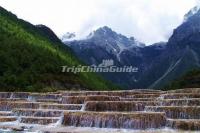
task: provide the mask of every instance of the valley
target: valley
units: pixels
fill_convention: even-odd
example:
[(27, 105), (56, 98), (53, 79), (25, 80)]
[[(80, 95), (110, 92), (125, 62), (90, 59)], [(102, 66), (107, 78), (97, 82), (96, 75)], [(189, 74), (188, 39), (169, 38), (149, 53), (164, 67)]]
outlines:
[(192, 8), (185, 16), (184, 20), (179, 26), (175, 28), (172, 34), (166, 42), (159, 42), (151, 45), (147, 45), (133, 37), (123, 35), (106, 26), (95, 29), (84, 38), (76, 38), (76, 32), (68, 32), (59, 38), (56, 33), (48, 27), (42, 24), (33, 24), (20, 18), (6, 9), (0, 6), (0, 110), (0, 133), (104, 133), (198, 133), (200, 130), (200, 25), (200, 12), (199, 7)]

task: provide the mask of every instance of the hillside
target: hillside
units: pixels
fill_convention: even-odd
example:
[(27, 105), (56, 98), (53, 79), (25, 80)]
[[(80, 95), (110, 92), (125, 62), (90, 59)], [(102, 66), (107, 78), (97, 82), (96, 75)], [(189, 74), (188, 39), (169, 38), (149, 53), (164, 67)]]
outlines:
[(144, 71), (144, 73), (139, 81), (139, 85), (145, 83), (144, 89), (145, 88), (154, 88), (161, 89), (175, 80), (180, 78), (186, 73), (194, 69), (199, 69), (200, 67), (200, 38), (199, 40), (200, 34), (199, 35), (200, 25), (200, 10), (198, 10), (198, 11), (188, 17), (185, 20), (182, 24), (175, 29), (174, 30), (172, 35), (169, 39), (166, 45), (165, 49), (160, 56), (157, 56), (152, 63), (152, 64), (148, 69)]
[(166, 87), (167, 90), (181, 88), (179, 89), (184, 88), (199, 88), (200, 86), (200, 70), (198, 69), (194, 70), (193, 70), (187, 73), (182, 77), (174, 81), (169, 85)]
[(44, 91), (55, 90), (49, 88), (56, 88), (60, 89), (77, 87), (75, 88), (85, 88), (101, 90), (104, 89), (113, 88), (113, 86), (109, 83), (105, 81), (101, 78), (97, 76), (92, 73), (82, 73), (78, 74), (68, 73), (61, 73), (61, 66), (66, 65), (70, 66), (75, 65), (79, 65), (80, 63), (67, 46), (63, 44), (49, 28), (42, 25), (35, 26), (23, 20), (19, 19), (13, 14), (0, 7), (0, 62), (0, 91)]

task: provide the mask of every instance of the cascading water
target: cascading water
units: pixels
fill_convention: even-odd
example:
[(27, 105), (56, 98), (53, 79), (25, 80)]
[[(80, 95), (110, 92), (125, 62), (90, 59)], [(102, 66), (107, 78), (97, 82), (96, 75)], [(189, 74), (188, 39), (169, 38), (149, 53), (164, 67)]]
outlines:
[(61, 115), (56, 123), (50, 124), (47, 126), (52, 127), (60, 127), (61, 126), (64, 119), (64, 113), (61, 114), (63, 115)]
[(36, 98), (33, 96), (29, 95), (27, 101), (32, 102), (36, 102)]
[[(148, 92), (140, 93), (132, 91), (122, 95), (121, 92), (112, 92), (96, 93), (95, 97), (88, 94), (86, 97), (81, 95), (82, 92), (77, 92), (81, 97), (78, 96), (66, 97), (56, 94), (26, 94), (26, 96), (20, 93), (3, 93), (1, 97), (8, 98), (1, 101), (1, 108), (0, 116), (6, 117), (0, 122), (0, 126), (13, 126), (26, 127), (24, 132), (40, 130), (49, 131), (64, 128), (60, 131), (70, 132), (86, 130), (82, 132), (92, 133), (97, 131), (105, 133), (109, 131), (112, 133), (127, 133), (131, 131), (127, 129), (138, 129), (138, 131), (134, 130), (131, 130), (132, 133), (140, 133), (144, 129), (149, 130), (149, 128), (161, 128), (160, 132), (168, 133), (166, 127), (167, 126), (173, 128), (194, 128), (195, 130), (200, 129), (200, 123), (198, 126), (198, 121), (200, 117), (200, 99), (197, 94), (188, 94), (180, 91), (178, 94), (174, 92), (170, 92), (158, 94), (158, 92)], [(13, 121), (6, 119), (7, 115), (9, 117), (16, 117), (16, 122), (14, 119)], [(23, 99), (15, 99), (15, 101), (9, 100), (18, 97), (25, 98)], [(110, 97), (113, 94), (116, 94), (122, 97)], [(134, 98), (122, 99), (127, 96), (131, 96)], [(152, 129), (151, 133), (156, 132), (156, 129)], [(39, 99), (44, 99), (40, 102), (35, 102)], [(177, 131), (170, 129), (170, 132), (177, 132)], [(62, 101), (64, 102), (56, 102), (52, 100)], [(186, 126), (180, 126), (182, 122)], [(186, 119), (185, 121), (181, 121), (180, 119)], [(151, 99), (147, 97), (151, 95)], [(82, 126), (88, 127), (84, 129)], [(104, 95), (108, 93), (109, 96)], [(69, 91), (64, 93), (70, 93)], [(5, 122), (10, 121), (12, 122)]]
[(86, 104), (87, 102), (83, 104), (82, 105), (81, 111), (85, 111)]
[(15, 98), (14, 97), (14, 93), (11, 93), (10, 98), (11, 99)]
[(162, 106), (163, 105), (163, 101), (165, 96), (165, 94), (161, 94), (156, 100), (158, 101), (160, 106)]

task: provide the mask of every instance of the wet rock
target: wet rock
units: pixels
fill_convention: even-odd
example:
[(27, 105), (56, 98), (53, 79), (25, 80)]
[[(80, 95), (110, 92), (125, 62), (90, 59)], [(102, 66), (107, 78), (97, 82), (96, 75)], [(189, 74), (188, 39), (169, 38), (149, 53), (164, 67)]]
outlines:
[(0, 111), (10, 111), (15, 108), (33, 108), (31, 109), (39, 108), (39, 103), (29, 102), (25, 102), (11, 101), (0, 101)]
[(8, 116), (0, 116), (0, 122), (7, 122), (16, 121), (18, 119), (16, 117)]
[(21, 117), (21, 122), (20, 120), (21, 123), (34, 124), (46, 125), (50, 124), (55, 123), (59, 120), (59, 118), (45, 117)]
[(58, 99), (62, 97), (61, 94), (50, 94), (46, 93), (48, 94), (42, 93), (33, 93), (29, 95), (29, 97), (33, 97), (32, 98), (37, 100), (38, 99)]
[(200, 98), (192, 98), (188, 99), (170, 99), (160, 100), (160, 104), (158, 105), (163, 106), (200, 106)]
[(63, 125), (68, 126), (85, 127), (89, 127), (108, 128), (116, 128), (135, 129), (139, 129), (156, 128), (160, 128), (166, 125), (166, 118), (164, 113), (139, 113), (131, 113), (107, 112), (103, 113), (97, 112), (65, 112), (64, 116)]
[(130, 102), (114, 101), (88, 101), (90, 102), (86, 102), (85, 109), (85, 111), (101, 111), (99, 112), (104, 111), (143, 111), (145, 107), (143, 104), (134, 102)]
[(188, 88), (184, 89), (181, 89), (168, 91), (165, 93), (200, 93), (200, 88)]
[(0, 116), (12, 116), (15, 115), (11, 112), (4, 111), (0, 111)]
[(39, 102), (46, 103), (60, 103), (62, 101), (59, 99), (38, 99), (35, 101)]
[(200, 119), (200, 107), (198, 106), (147, 106), (145, 107), (146, 111), (164, 112), (165, 112), (167, 117), (169, 118), (178, 119)]
[(0, 98), (28, 98), (29, 94), (30, 93), (24, 92), (0, 92)]
[(64, 112), (60, 110), (56, 110), (42, 109), (14, 109), (13, 112), (14, 113), (18, 116), (28, 116), (43, 117), (60, 117), (63, 113)]
[(84, 104), (84, 102), (89, 101), (120, 101), (120, 98), (119, 97), (111, 96), (97, 95), (98, 96), (92, 95), (94, 96), (67, 96), (62, 98), (62, 103), (65, 104)]
[(9, 92), (0, 92), (0, 98), (10, 98), (11, 97), (11, 93)]
[(10, 101), (10, 102), (14, 101), (23, 102), (27, 101), (27, 99), (23, 98), (0, 98), (0, 101)]
[(157, 99), (155, 98), (120, 98), (121, 101), (155, 101)]
[(18, 98), (23, 99), (21, 98), (25, 99), (26, 98), (27, 99), (30, 94), (31, 93), (25, 92), (14, 92), (11, 94), (11, 98)]
[(82, 104), (41, 104), (40, 107), (42, 109), (49, 109), (64, 110), (80, 110), (82, 108)]
[(167, 126), (171, 128), (185, 130), (200, 130), (200, 120), (190, 119), (171, 119), (167, 120)]
[(161, 95), (159, 94), (137, 94), (133, 95), (128, 95), (127, 98), (157, 98)]
[(61, 91), (60, 93), (64, 96), (85, 96), (96, 95), (100, 95), (115, 96), (126, 97), (127, 95), (142, 94), (160, 94), (164, 93), (161, 91), (141, 90), (130, 90), (128, 91), (63, 91), (65, 92)]
[(1, 129), (9, 129), (15, 132), (19, 132), (24, 131), (24, 128), (19, 126), (0, 126)]
[(168, 93), (170, 94), (166, 94), (160, 95), (165, 99), (182, 99), (195, 98), (200, 98), (200, 94), (198, 93)]

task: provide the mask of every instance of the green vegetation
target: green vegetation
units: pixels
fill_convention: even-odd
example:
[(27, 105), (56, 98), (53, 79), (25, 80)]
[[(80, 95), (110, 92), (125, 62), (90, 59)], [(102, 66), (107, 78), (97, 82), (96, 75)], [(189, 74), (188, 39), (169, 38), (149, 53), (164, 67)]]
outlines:
[(53, 41), (39, 29), (35, 26), (25, 21), (19, 19), (11, 13), (0, 7), (0, 62), (0, 91), (54, 91), (56, 88), (63, 89), (74, 85), (83, 87), (92, 90), (107, 90), (114, 87), (113, 85), (92, 73), (82, 73), (78, 74), (68, 73), (61, 73), (61, 66), (66, 65), (70, 66), (75, 65), (79, 65), (80, 63), (67, 46), (66, 46), (59, 41)]
[(178, 89), (187, 88), (200, 88), (200, 70), (198, 69), (194, 69), (196, 70), (193, 70), (187, 73), (182, 77), (174, 81), (169, 85), (165, 88), (168, 90)]

